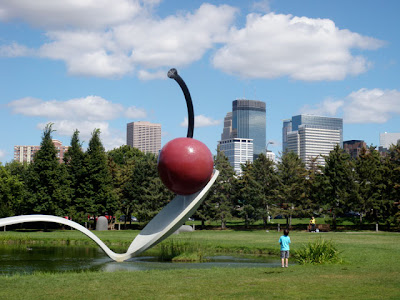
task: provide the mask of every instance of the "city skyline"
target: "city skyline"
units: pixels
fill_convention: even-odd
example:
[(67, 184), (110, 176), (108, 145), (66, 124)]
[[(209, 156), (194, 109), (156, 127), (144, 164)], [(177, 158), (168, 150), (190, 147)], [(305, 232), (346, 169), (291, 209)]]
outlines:
[(186, 135), (187, 112), (182, 93), (177, 85), (167, 78), (167, 70), (176, 67), (188, 86), (193, 99), (195, 118), (194, 138), (203, 141), (215, 155), (226, 112), (230, 111), (233, 99), (256, 99), (266, 103), (266, 140), (271, 151), (278, 155), (282, 150), (282, 121), (289, 116), (310, 114), (343, 118), (343, 140), (363, 140), (368, 145), (379, 146), (380, 133), (400, 133), (400, 85), (397, 78), (400, 70), (400, 38), (398, 34), (400, 2), (393, 0), (380, 3), (373, 1), (322, 1), (312, 0), (264, 1), (244, 2), (239, 0), (206, 2), (147, 1), (123, 0), (80, 3), (60, 0), (60, 5), (54, 6), (50, 0), (43, 0), (41, 11), (31, 3), (24, 1), (0, 2), (0, 46), (1, 78), (0, 125), (2, 129), (0, 144), (0, 160), (3, 164), (12, 160), (14, 145), (39, 145), (45, 125), (50, 122), (55, 123), (53, 137), (68, 146), (74, 130), (78, 129), (85, 149), (94, 129), (99, 127), (104, 145), (107, 151), (125, 144), (127, 122), (145, 121), (162, 124), (162, 146), (172, 139)]

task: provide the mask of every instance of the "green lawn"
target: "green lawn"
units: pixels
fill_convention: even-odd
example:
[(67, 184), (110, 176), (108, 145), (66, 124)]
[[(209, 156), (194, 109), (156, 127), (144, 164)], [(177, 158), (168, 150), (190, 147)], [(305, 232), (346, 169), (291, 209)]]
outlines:
[[(400, 299), (400, 233), (350, 232), (307, 233), (302, 231), (292, 231), (290, 235), (292, 242), (291, 252), (320, 237), (333, 241), (342, 252), (344, 263), (337, 265), (297, 265), (293, 264), (286, 269), (278, 268), (263, 268), (245, 269), (219, 268), (195, 270), (187, 269), (163, 271), (159, 270), (130, 272), (101, 273), (97, 272), (46, 274), (4, 276), (0, 277), (0, 299), (157, 299), (311, 299)], [(279, 249), (278, 241), (280, 233), (273, 231), (256, 230), (254, 231), (199, 231), (173, 236), (173, 239), (192, 241), (214, 251), (278, 253)], [(22, 233), (8, 232), (0, 232), (0, 239), (19, 239), (25, 241), (32, 239), (61, 242), (68, 239), (77, 243), (83, 243), (89, 239), (77, 232), (67, 231)], [(101, 238), (115, 245), (128, 245), (138, 231), (95, 232)]]

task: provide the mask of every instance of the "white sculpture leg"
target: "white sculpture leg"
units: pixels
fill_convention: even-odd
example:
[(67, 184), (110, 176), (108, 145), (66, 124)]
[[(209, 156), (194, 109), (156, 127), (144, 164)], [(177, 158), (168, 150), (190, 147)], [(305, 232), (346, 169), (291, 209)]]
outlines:
[(214, 174), (206, 186), (200, 191), (190, 195), (178, 195), (161, 210), (147, 225), (132, 242), (126, 253), (122, 254), (115, 253), (111, 250), (94, 234), (86, 228), (75, 222), (59, 217), (48, 215), (29, 215), (4, 218), (0, 219), (0, 227), (15, 224), (27, 222), (37, 222), (41, 221), (58, 223), (67, 225), (80, 231), (96, 242), (109, 257), (117, 262), (121, 262), (137, 255), (160, 242), (166, 238), (178, 229), (195, 211), (200, 205), (218, 176), (219, 171), (214, 169)]

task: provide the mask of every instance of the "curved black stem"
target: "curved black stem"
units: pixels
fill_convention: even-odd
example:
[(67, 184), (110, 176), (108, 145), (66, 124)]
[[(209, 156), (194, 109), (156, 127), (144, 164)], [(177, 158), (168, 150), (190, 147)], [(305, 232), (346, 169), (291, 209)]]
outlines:
[(187, 106), (188, 112), (188, 126), (187, 137), (189, 138), (193, 138), (194, 124), (194, 114), (193, 105), (189, 90), (188, 89), (183, 79), (181, 78), (176, 69), (173, 68), (168, 71), (168, 77), (173, 79), (178, 83), (182, 90), (184, 94)]

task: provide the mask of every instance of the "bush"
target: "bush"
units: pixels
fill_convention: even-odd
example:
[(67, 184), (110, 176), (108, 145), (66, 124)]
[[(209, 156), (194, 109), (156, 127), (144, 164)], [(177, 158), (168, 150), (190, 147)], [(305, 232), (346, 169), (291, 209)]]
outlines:
[(321, 238), (313, 242), (307, 243), (309, 244), (300, 249), (295, 251), (295, 256), (297, 260), (300, 264), (313, 264), (336, 263), (340, 263), (343, 261), (340, 257), (340, 253), (335, 246), (332, 241), (326, 241)]

